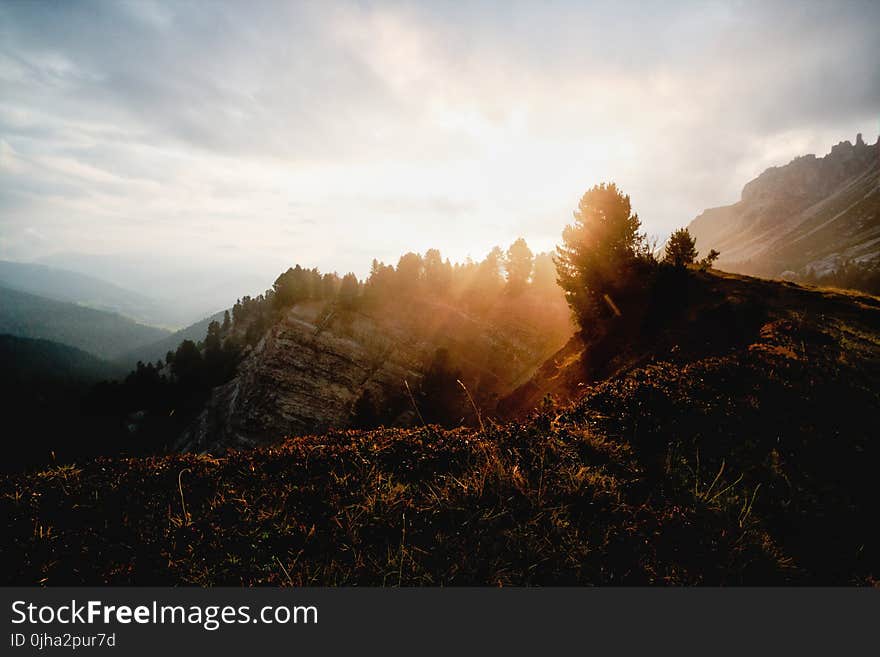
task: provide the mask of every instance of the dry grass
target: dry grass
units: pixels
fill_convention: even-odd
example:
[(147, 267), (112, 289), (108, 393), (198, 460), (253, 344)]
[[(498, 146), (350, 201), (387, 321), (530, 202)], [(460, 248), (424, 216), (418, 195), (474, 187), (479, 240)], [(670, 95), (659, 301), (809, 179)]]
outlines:
[[(348, 585), (569, 584), (736, 582), (744, 565), (760, 559), (772, 571), (773, 562), (760, 545), (767, 537), (748, 528), (731, 534), (718, 513), (653, 496), (627, 445), (566, 425), (542, 431), (553, 419), (545, 415), (530, 423), (489, 430), (487, 435), (465, 430), (381, 430), (296, 439), (274, 448), (232, 453), (221, 459), (180, 456), (140, 460), (100, 461), (84, 466), (75, 481), (40, 475), (6, 480), (3, 484), (24, 487), (26, 496), (5, 497), (7, 582), (59, 584), (63, 583)], [(186, 491), (185, 511), (181, 510), (181, 490)], [(35, 534), (33, 527), (53, 527)]]
[(876, 429), (880, 412), (878, 310), (791, 286), (715, 277), (713, 284), (734, 285), (729, 297), (776, 297), (777, 312), (713, 353), (682, 354), (665, 348), (607, 380), (587, 388), (579, 402), (560, 409), (549, 403), (527, 418), (499, 426), (487, 420), (484, 430), (424, 428), (348, 431), (291, 439), (277, 446), (212, 456), (177, 455), (140, 459), (108, 459), (0, 479), (5, 584), (382, 585), (835, 584), (873, 583), (880, 577), (880, 532), (875, 521), (880, 495), (874, 481), (880, 450)]

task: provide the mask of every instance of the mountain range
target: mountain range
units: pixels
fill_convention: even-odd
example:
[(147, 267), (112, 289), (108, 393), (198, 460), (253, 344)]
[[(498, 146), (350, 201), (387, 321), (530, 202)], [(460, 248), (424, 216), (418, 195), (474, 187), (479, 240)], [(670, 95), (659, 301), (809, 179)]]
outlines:
[(0, 311), (0, 331), (16, 336), (48, 339), (60, 344), (82, 349), (94, 355), (132, 368), (137, 361), (149, 362), (164, 359), (168, 351), (174, 351), (183, 340), (202, 341), (212, 320), (223, 320), (223, 310), (173, 332), (164, 327), (177, 325), (181, 318), (191, 316), (192, 311), (179, 313), (169, 309), (166, 304), (151, 297), (86, 274), (36, 263), (0, 261), (0, 296), (6, 304)]
[(0, 334), (48, 340), (80, 349), (106, 360), (113, 360), (136, 348), (155, 342), (168, 335), (166, 330), (141, 324), (120, 315), (6, 288), (0, 286)]
[(266, 289), (273, 279), (272, 272), (257, 271), (239, 260), (217, 257), (211, 262), (198, 261), (194, 258), (174, 257), (159, 253), (139, 254), (95, 254), (72, 252), (61, 252), (39, 258), (36, 262), (58, 269), (82, 274), (105, 281), (112, 281), (119, 286), (136, 291), (154, 301), (161, 312), (146, 323), (175, 330), (185, 327), (224, 308), (229, 307), (235, 299), (245, 295), (254, 295)]
[(116, 361), (132, 366), (139, 361), (146, 363), (165, 359), (168, 352), (173, 351), (185, 340), (190, 340), (197, 343), (205, 338), (209, 324), (213, 321), (223, 321), (224, 311), (220, 311), (157, 340), (122, 353), (116, 357)]
[[(275, 354), (280, 371), (306, 358), (327, 378), (343, 367), (322, 396), (332, 411), (357, 363), (343, 363), (362, 348), (353, 343), (317, 360), (314, 356), (345, 340), (343, 322), (332, 339), (315, 336), (316, 325), (288, 313), (249, 357), (224, 405), (248, 391), (250, 408), (232, 409), (233, 449), (137, 458), (103, 458), (0, 477), (0, 516), (5, 536), (6, 584), (225, 585), (417, 585), (876, 584), (880, 565), (880, 537), (875, 520), (879, 498), (873, 475), (880, 452), (875, 434), (880, 374), (880, 299), (722, 273), (690, 271), (660, 276), (592, 341), (562, 348), (534, 383), (554, 395), (506, 422), (486, 417), (455, 429), (409, 421), (406, 426), (289, 435), (284, 426), (284, 398), (307, 399), (275, 385), (266, 355)], [(246, 450), (236, 431), (262, 429), (261, 442)], [(35, 526), (52, 527), (50, 538), (34, 531)]]
[(783, 166), (770, 168), (744, 186), (740, 200), (735, 204), (705, 210), (687, 226), (701, 251), (718, 250), (721, 254), (715, 266), (724, 270), (773, 277), (783, 277), (797, 280), (832, 273), (847, 263), (875, 266), (880, 262), (880, 138), (875, 145), (865, 144), (860, 133), (854, 143), (844, 141), (836, 145), (824, 156), (804, 155)]
[[(625, 295), (606, 299), (610, 311), (575, 329), (547, 253), (518, 286), (501, 277), (501, 249), (479, 262), (453, 266), (438, 255), (405, 254), (395, 268), (375, 261), (366, 282), (289, 268), (266, 293), (234, 303), (227, 323), (220, 312), (173, 334), (98, 310), (0, 287), (0, 331), (72, 344), (109, 359), (146, 361), (122, 381), (90, 386), (114, 367), (70, 346), (0, 335), (0, 350), (12, 363), (0, 381), (15, 410), (8, 422), (18, 439), (0, 477), (0, 513), (9, 539), (4, 558), (19, 565), (6, 584), (385, 584), (390, 574), (401, 584), (876, 584), (880, 573), (880, 533), (874, 520), (880, 499), (873, 476), (880, 453), (874, 430), (880, 411), (880, 297), (770, 278), (796, 279), (880, 260), (878, 143), (870, 147), (860, 138), (836, 145), (825, 157), (805, 156), (766, 171), (745, 186), (739, 203), (703, 212), (689, 227), (701, 250), (719, 249), (722, 269), (761, 273), (764, 278), (655, 260)], [(51, 544), (32, 528), (53, 526)]]
[(78, 272), (34, 263), (0, 261), (0, 286), (53, 300), (71, 303), (93, 309), (121, 315), (137, 322), (158, 327), (174, 324), (164, 304), (140, 292), (122, 287), (99, 278)]

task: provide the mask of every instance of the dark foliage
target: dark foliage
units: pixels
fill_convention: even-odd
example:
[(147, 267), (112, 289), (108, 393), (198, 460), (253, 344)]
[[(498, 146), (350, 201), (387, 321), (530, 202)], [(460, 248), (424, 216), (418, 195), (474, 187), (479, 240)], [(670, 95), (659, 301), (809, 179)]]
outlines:
[(857, 290), (880, 296), (880, 262), (870, 262), (860, 263), (845, 259), (835, 270), (819, 275), (811, 270), (804, 276), (802, 282), (809, 284), (836, 288)]
[(8, 471), (60, 462), (86, 454), (101, 453), (107, 446), (102, 443), (101, 427), (92, 421), (88, 423), (92, 431), (81, 433), (77, 431), (87, 410), (87, 402), (90, 389), (97, 381), (122, 376), (123, 369), (78, 349), (49, 341), (0, 335), (0, 396), (3, 400), (4, 452), (0, 470)]
[(526, 286), (532, 274), (534, 263), (534, 255), (523, 238), (518, 238), (509, 248), (506, 255), (505, 266), (507, 277), (507, 283), (508, 289), (511, 293), (516, 294), (520, 293)]
[(563, 244), (558, 247), (555, 259), (559, 284), (565, 292), (566, 299), (583, 330), (590, 330), (595, 322), (619, 314), (619, 306), (628, 291), (640, 287), (640, 278), (654, 264), (637, 214), (632, 212), (630, 201), (613, 183), (607, 185), (603, 183), (594, 187), (583, 195), (574, 214), (574, 222), (563, 230)]
[[(4, 563), (17, 565), (7, 573), (6, 583), (92, 584), (305, 585), (443, 585), (725, 583), (782, 581), (786, 574), (760, 528), (732, 526), (725, 514), (692, 499), (657, 496), (659, 481), (641, 482), (640, 466), (630, 447), (573, 426), (554, 426), (552, 416), (542, 416), (527, 425), (512, 425), (481, 435), (461, 430), (382, 430), (297, 439), (275, 448), (232, 453), (221, 459), (190, 456), (98, 462), (80, 467), (64, 467), (23, 478), (0, 480), (5, 534)], [(34, 532), (34, 523), (52, 531)]]
[(457, 426), (461, 424), (464, 418), (463, 391), (458, 382), (462, 377), (461, 372), (454, 369), (448, 350), (444, 348), (440, 348), (435, 352), (435, 356), (422, 381), (420, 386), (418, 403), (422, 417), (429, 423), (451, 426)]
[(381, 418), (371, 393), (369, 390), (364, 390), (356, 401), (352, 411), (352, 427), (356, 429), (367, 429), (375, 427), (379, 424)]
[(673, 266), (682, 267), (695, 263), (698, 253), (695, 246), (695, 240), (690, 234), (687, 228), (682, 228), (673, 232), (666, 243), (665, 248), (664, 260)]
[[(872, 472), (880, 450), (874, 435), (880, 404), (876, 383), (880, 375), (880, 303), (876, 298), (807, 290), (797, 286), (671, 267), (658, 267), (642, 290), (641, 314), (627, 308), (589, 354), (611, 371), (572, 405), (557, 410), (549, 403), (525, 419), (500, 426), (487, 421), (485, 430), (428, 428), (338, 432), (289, 440), (278, 446), (214, 457), (182, 455), (140, 459), (101, 459), (0, 478), (0, 517), (4, 518), (6, 583), (35, 584), (555, 585), (566, 584), (873, 584), (880, 573), (880, 536), (874, 518), (879, 499)], [(436, 379), (450, 376), (438, 353)], [(145, 365), (140, 374), (146, 380), (157, 374)]]
[(0, 333), (45, 340), (72, 346), (104, 359), (111, 360), (129, 351), (156, 341), (168, 335), (168, 331), (140, 324), (120, 315), (0, 287)]

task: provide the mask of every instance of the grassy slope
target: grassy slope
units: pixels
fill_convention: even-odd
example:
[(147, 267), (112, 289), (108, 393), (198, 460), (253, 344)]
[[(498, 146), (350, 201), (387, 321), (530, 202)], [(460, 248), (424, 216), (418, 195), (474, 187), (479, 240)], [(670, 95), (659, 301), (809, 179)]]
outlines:
[(78, 348), (104, 359), (112, 359), (122, 353), (157, 340), (169, 334), (164, 330), (137, 323), (120, 315), (92, 309), (70, 303), (58, 301), (0, 287), (0, 332), (23, 337), (49, 340)]
[(51, 382), (59, 381), (86, 385), (123, 376), (127, 373), (125, 369), (77, 348), (47, 340), (26, 338), (2, 334), (0, 338), (0, 360), (3, 364), (3, 370), (0, 374), (1, 385), (17, 386), (23, 384)]
[(149, 325), (161, 325), (167, 318), (167, 313), (157, 301), (135, 291), (123, 288), (103, 280), (73, 271), (58, 269), (39, 264), (4, 261), (0, 260), (0, 286), (34, 295), (118, 314)]
[[(592, 369), (615, 368), (615, 375), (587, 388), (582, 399), (562, 409), (552, 408), (486, 431), (421, 429), (339, 433), (294, 439), (276, 447), (228, 454), (220, 459), (193, 455), (134, 460), (109, 460), (0, 479), (0, 517), (6, 518), (3, 561), (5, 582), (35, 583), (352, 584), (439, 584), (874, 583), (880, 572), (880, 538), (875, 520), (879, 493), (872, 482), (880, 450), (877, 439), (880, 299), (812, 290), (736, 276), (693, 275), (686, 300), (658, 323), (656, 312), (645, 314), (637, 328), (657, 345), (653, 352), (638, 344)], [(695, 340), (711, 328), (723, 334)]]
[(115, 361), (133, 368), (138, 361), (146, 363), (154, 363), (158, 360), (164, 361), (168, 352), (173, 351), (185, 340), (191, 340), (196, 343), (203, 341), (206, 336), (209, 324), (213, 321), (223, 322), (224, 311), (220, 311), (158, 340), (116, 356)]
[(76, 430), (91, 388), (96, 382), (125, 377), (126, 369), (76, 348), (46, 340), (24, 338), (0, 334), (0, 397), (3, 401), (3, 458), (0, 462), (0, 471), (16, 471), (22, 468), (45, 463), (51, 453), (61, 458), (70, 450), (83, 448), (93, 436), (81, 436)]

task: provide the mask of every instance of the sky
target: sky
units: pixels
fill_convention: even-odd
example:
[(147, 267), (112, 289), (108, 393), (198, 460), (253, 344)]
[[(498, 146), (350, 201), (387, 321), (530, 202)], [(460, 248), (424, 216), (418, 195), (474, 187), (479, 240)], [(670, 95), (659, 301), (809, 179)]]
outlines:
[(821, 155), (860, 132), (873, 143), (880, 124), (880, 2), (867, 2), (469, 2), (48, 2), (13, 0), (0, 4), (0, 259), (53, 262), (129, 262), (174, 273), (219, 271), (268, 286), (279, 272), (295, 263), (364, 276), (373, 257), (395, 264), (401, 253), (436, 247), (454, 260), (479, 259), (494, 245), (506, 246), (523, 235), (535, 251), (552, 249), (580, 196), (595, 183), (613, 180), (629, 194), (648, 234), (661, 238), (707, 208), (737, 201), (742, 185), (765, 169), (806, 153)]

